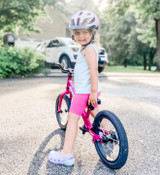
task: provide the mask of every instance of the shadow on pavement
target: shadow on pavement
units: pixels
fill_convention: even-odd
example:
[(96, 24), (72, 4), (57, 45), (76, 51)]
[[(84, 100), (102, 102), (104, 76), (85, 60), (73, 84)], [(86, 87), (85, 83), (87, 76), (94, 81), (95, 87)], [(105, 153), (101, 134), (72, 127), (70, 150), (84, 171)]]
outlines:
[(116, 171), (109, 168), (103, 164), (101, 160), (100, 159), (95, 167), (94, 171), (93, 171), (92, 175), (102, 175), (106, 174), (115, 175), (117, 174)]
[[(64, 141), (64, 137), (65, 133), (60, 129), (58, 129), (54, 131), (49, 135), (48, 135), (42, 143), (39, 148), (36, 152), (30, 164), (27, 175), (38, 175), (41, 167), (45, 158), (49, 156), (48, 155), (51, 150), (49, 149), (46, 151), (44, 151), (47, 145), (50, 141), (51, 139), (57, 135), (60, 135), (61, 143), (59, 148), (58, 149), (58, 150), (62, 149), (62, 146)], [(59, 165), (58, 166), (53, 164), (48, 161), (47, 162), (46, 167), (48, 174), (49, 175), (59, 175), (63, 174), (64, 175), (64, 172), (68, 173), (66, 174), (71, 174), (73, 169), (73, 167), (67, 168), (69, 167), (63, 167)], [(54, 151), (57, 148), (53, 148)]]

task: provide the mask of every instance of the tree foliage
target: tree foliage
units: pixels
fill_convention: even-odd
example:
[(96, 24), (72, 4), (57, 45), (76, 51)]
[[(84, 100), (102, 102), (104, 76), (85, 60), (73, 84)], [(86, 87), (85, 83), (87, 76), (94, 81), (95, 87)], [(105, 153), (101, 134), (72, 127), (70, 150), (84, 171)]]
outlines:
[[(102, 35), (101, 40), (103, 44), (106, 48), (109, 55), (109, 59), (111, 60), (111, 63), (120, 64), (126, 63), (135, 64), (140, 64), (144, 63), (144, 67), (146, 70), (147, 58), (148, 58), (150, 65), (152, 64), (156, 46), (156, 38), (154, 20), (145, 17), (141, 18), (140, 14), (140, 10), (135, 6), (135, 0), (110, 0), (109, 3), (100, 16), (101, 20), (101, 31)], [(145, 23), (143, 22), (145, 18)], [(152, 57), (152, 60), (149, 58)]]
[(0, 30), (2, 30), (5, 32), (13, 32), (20, 27), (21, 27), (26, 30), (32, 31), (35, 29), (33, 24), (34, 24), (37, 19), (44, 9), (44, 2), (41, 0), (11, 0), (13, 1), (7, 0), (1, 0), (0, 3)]
[[(147, 58), (151, 67), (155, 53), (155, 49), (157, 48), (156, 56), (157, 60), (157, 68), (160, 69), (160, 0), (108, 0), (106, 8), (102, 11), (98, 11), (98, 7), (93, 2), (84, 0), (76, 1), (77, 0), (72, 0), (68, 3), (65, 2), (65, 0), (29, 0), (1, 0), (0, 3), (0, 36), (5, 32), (16, 32), (20, 28), (29, 31), (36, 31), (35, 23), (39, 18), (45, 14), (45, 6), (48, 5), (53, 6), (67, 17), (68, 19), (76, 12), (83, 9), (88, 10), (95, 12), (99, 15), (101, 23), (100, 27), (100, 31), (102, 44), (107, 50), (110, 59), (112, 63), (122, 64), (127, 62), (133, 64), (141, 64), (147, 62)], [(104, 0), (100, 0), (98, 2), (100, 3)]]
[(20, 28), (21, 28), (26, 31), (37, 31), (39, 30), (35, 27), (35, 23), (41, 18), (46, 15), (45, 9), (46, 5), (56, 6), (55, 5), (59, 2), (64, 0), (61, 0), (17, 0), (1, 0), (0, 3), (0, 29), (1, 33), (4, 32), (11, 32), (15, 33)]
[[(160, 0), (140, 0), (142, 1), (135, 0), (136, 4), (137, 2), (137, 6), (139, 14), (139, 15), (143, 21), (144, 22), (153, 21), (150, 23), (152, 24), (147, 27), (148, 38), (144, 36), (147, 40), (150, 40), (150, 44), (152, 39), (153, 39), (154, 41), (154, 37), (152, 38), (152, 37), (155, 33), (156, 39), (156, 55), (155, 55), (157, 62), (157, 71), (160, 71)], [(146, 34), (144, 33), (143, 33), (142, 36)], [(154, 27), (153, 26), (154, 24)], [(154, 32), (153, 30), (154, 29)]]

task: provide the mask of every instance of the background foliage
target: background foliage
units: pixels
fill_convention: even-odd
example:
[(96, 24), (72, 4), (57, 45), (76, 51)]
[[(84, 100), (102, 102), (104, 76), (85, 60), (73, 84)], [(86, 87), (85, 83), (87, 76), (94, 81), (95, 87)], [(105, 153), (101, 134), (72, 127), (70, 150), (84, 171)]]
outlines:
[(157, 61), (154, 58), (156, 51), (157, 45), (157, 41), (155, 25), (155, 21), (152, 15), (152, 11), (145, 11), (145, 13), (142, 13), (142, 9), (148, 9), (151, 5), (149, 1), (142, 4), (142, 1), (132, 0), (110, 0), (108, 4), (100, 14), (101, 21), (102, 23), (101, 27), (101, 31), (102, 35), (101, 40), (107, 51), (109, 55), (110, 63), (115, 65), (119, 64), (123, 64), (127, 67), (127, 64), (134, 65), (143, 65), (145, 70), (148, 67), (149, 70), (151, 70), (151, 66)]
[(5, 32), (11, 32), (15, 33), (21, 28), (26, 31), (39, 31), (35, 27), (35, 23), (46, 15), (45, 8), (46, 4), (52, 6), (65, 15), (69, 20), (72, 15), (76, 12), (80, 10), (89, 10), (95, 12), (99, 16), (101, 23), (99, 33), (100, 33), (102, 46), (105, 47), (109, 57), (110, 65), (124, 65), (125, 67), (128, 65), (143, 65), (144, 69), (148, 69), (151, 70), (151, 66), (157, 64), (157, 71), (160, 71), (160, 0), (97, 0), (95, 4), (92, 0), (88, 1), (84, 0), (78, 0), (78, 4), (76, 0), (27, 0), (1, 0), (0, 3), (0, 41)]
[(13, 77), (22, 76), (27, 74), (36, 73), (40, 71), (44, 66), (44, 57), (40, 54), (38, 54), (35, 50), (28, 48), (22, 49), (15, 47), (9, 47), (5, 46), (7, 47), (0, 48), (0, 78)]

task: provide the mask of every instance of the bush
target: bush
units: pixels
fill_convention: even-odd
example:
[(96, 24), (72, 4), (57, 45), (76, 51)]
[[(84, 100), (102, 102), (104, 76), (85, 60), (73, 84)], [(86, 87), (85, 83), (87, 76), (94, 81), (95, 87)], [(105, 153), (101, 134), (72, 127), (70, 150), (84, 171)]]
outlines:
[(6, 47), (0, 48), (0, 78), (12, 77), (23, 76), (28, 74), (35, 73), (39, 72), (44, 66), (44, 57), (40, 54), (36, 52), (37, 51), (30, 48), (27, 48), (23, 49), (16, 47)]

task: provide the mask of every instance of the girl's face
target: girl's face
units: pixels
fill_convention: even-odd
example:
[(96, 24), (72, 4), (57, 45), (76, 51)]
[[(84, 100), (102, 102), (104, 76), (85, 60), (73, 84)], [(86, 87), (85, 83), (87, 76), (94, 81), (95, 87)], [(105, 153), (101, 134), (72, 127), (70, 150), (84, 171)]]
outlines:
[(74, 30), (73, 33), (75, 40), (78, 44), (83, 45), (84, 45), (90, 42), (92, 35), (90, 30), (84, 29), (80, 29), (78, 30)]

